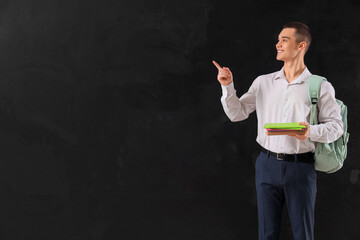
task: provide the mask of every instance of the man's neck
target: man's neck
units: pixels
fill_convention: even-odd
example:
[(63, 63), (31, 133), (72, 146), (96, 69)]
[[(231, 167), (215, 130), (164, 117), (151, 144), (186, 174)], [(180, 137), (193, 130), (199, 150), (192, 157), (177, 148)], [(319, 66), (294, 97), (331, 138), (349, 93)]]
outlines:
[(284, 74), (289, 83), (299, 77), (306, 67), (306, 66), (304, 63), (303, 59), (299, 60), (297, 60), (284, 62)]

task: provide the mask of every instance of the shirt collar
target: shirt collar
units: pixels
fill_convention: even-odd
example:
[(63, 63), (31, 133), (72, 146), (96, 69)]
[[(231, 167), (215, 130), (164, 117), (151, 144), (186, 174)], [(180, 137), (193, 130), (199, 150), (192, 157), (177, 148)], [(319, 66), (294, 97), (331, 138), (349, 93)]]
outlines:
[(283, 67), (282, 67), (280, 71), (277, 72), (275, 76), (275, 80), (278, 79), (286, 79), (286, 76), (285, 78)]
[[(291, 84), (296, 83), (301, 83), (309, 79), (309, 78), (312, 74), (310, 72), (307, 67), (306, 67), (302, 73), (301, 73), (299, 77), (292, 81)], [(282, 68), (282, 69), (276, 73), (275, 77), (275, 81), (277, 79), (282, 79), (286, 80), (286, 76), (285, 78), (283, 67)]]

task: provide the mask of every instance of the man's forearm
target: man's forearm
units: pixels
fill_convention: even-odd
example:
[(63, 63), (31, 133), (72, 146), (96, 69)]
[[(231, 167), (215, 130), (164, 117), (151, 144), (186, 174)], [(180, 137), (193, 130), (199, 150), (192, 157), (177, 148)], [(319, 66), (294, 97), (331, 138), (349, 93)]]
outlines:
[(336, 120), (335, 121), (329, 122), (323, 124), (311, 125), (310, 127), (310, 131), (309, 136), (310, 140), (317, 142), (328, 143), (335, 141), (340, 137), (343, 135), (343, 125), (342, 121)]
[[(244, 95), (239, 99), (236, 94), (236, 90), (234, 88), (234, 84), (232, 83), (227, 86), (222, 86), (222, 92), (223, 94), (221, 98), (221, 102), (223, 106), (223, 108), (225, 112), (228, 117), (232, 122), (241, 121), (248, 118), (249, 114), (255, 110), (255, 97), (253, 96), (249, 92), (244, 94)], [(250, 104), (245, 104), (245, 99), (249, 100)]]

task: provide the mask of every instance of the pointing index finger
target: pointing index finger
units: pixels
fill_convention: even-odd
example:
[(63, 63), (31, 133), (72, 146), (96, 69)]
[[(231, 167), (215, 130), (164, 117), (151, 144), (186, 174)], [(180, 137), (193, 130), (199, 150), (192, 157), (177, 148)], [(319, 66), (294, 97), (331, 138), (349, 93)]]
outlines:
[(221, 66), (215, 61), (214, 60), (212, 61), (214, 65), (219, 69), (217, 70), (222, 70)]

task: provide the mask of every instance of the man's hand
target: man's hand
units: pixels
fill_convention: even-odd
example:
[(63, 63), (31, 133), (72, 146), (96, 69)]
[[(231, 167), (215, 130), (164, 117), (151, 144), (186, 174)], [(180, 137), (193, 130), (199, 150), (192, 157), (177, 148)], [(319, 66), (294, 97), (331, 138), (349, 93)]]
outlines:
[(305, 125), (306, 126), (305, 133), (302, 135), (297, 134), (293, 136), (300, 140), (305, 140), (307, 139), (310, 132), (310, 126), (308, 122), (301, 122), (299, 124), (301, 125)]
[(218, 71), (217, 79), (223, 86), (227, 86), (228, 85), (232, 82), (233, 82), (233, 77), (231, 72), (230, 69), (225, 67), (221, 68), (221, 66), (215, 61), (213, 61), (213, 64), (217, 67)]

